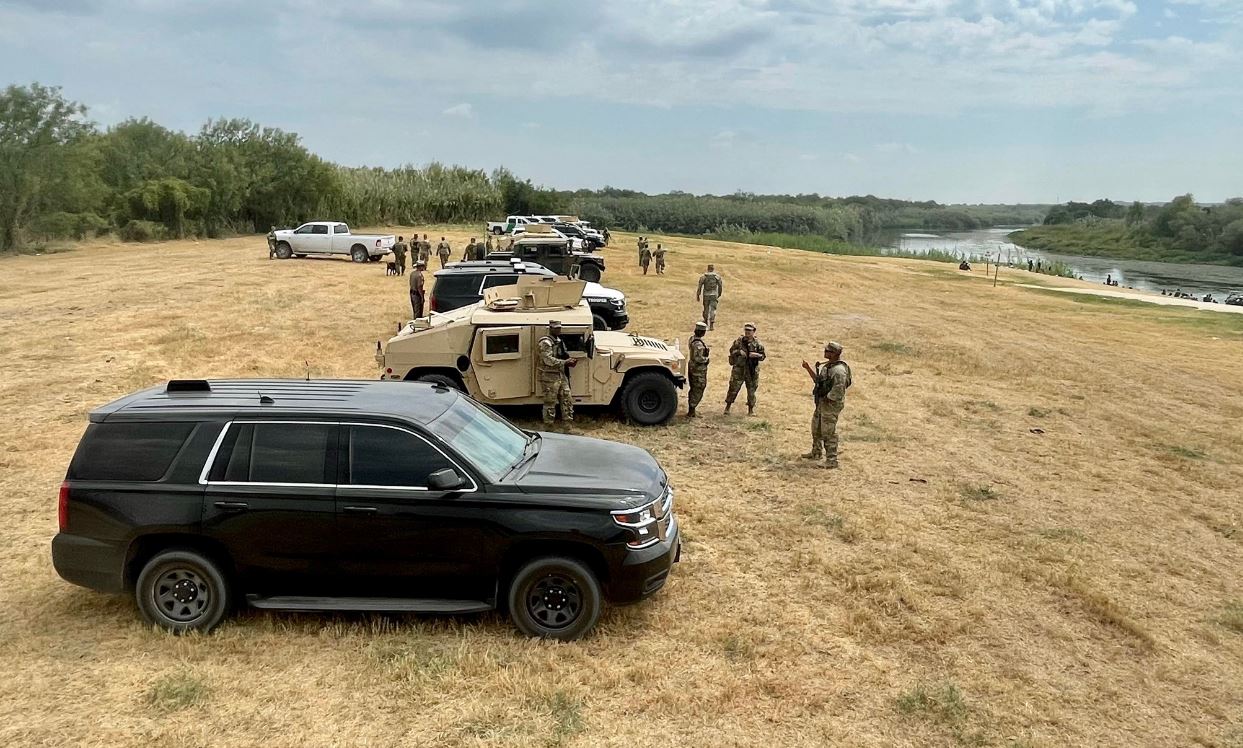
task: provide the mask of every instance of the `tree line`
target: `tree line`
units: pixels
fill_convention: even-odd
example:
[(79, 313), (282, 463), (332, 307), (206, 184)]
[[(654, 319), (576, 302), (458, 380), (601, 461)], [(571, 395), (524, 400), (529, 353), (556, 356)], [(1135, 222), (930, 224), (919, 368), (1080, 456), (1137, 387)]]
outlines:
[(598, 225), (631, 230), (687, 234), (765, 232), (818, 235), (835, 241), (862, 242), (882, 228), (962, 230), (994, 225), (1039, 223), (1045, 206), (955, 206), (863, 196), (836, 198), (815, 195), (695, 195), (679, 192), (655, 195), (609, 187), (597, 190), (560, 191), (534, 185), (501, 167), (492, 172), (434, 163), (421, 168), (354, 168), (335, 165), (310, 152), (295, 134), (242, 119), (209, 120), (194, 134), (175, 131), (143, 117), (102, 129), (89, 120), (86, 106), (66, 99), (60, 89), (35, 83), (28, 86), (9, 85), (0, 95), (0, 250), (62, 238), (86, 239), (110, 233), (135, 241), (192, 236), (213, 237), (265, 231), (318, 218), (366, 225), (452, 223), (486, 220), (509, 214), (576, 214)]
[(1093, 240), (1132, 246), (1151, 255), (1164, 255), (1193, 260), (1199, 257), (1209, 260), (1221, 258), (1243, 258), (1243, 198), (1232, 198), (1221, 204), (1199, 205), (1190, 193), (1176, 197), (1164, 205), (1152, 205), (1135, 202), (1128, 206), (1104, 199), (1091, 203), (1071, 202), (1051, 208), (1043, 223), (1050, 229), (1031, 233), (1048, 249), (1056, 251), (1061, 244), (1064, 252), (1071, 245)]

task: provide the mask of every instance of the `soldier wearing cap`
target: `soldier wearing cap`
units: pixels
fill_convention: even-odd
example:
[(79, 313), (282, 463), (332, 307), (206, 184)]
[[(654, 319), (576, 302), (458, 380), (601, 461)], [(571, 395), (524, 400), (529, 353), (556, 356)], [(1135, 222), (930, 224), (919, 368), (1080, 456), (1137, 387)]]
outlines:
[(814, 368), (804, 360), (802, 364), (814, 383), (813, 396), (815, 407), (811, 428), (812, 448), (810, 453), (802, 456), (806, 459), (817, 459), (824, 455), (826, 468), (838, 468), (838, 440), (836, 429), (839, 416), (844, 406), (846, 391), (852, 384), (851, 370), (847, 363), (841, 360), (842, 344), (831, 340), (824, 347), (825, 361), (817, 363)]
[(560, 335), (562, 326), (560, 321), (550, 320), (548, 326), (548, 334), (538, 341), (538, 372), (543, 398), (543, 423), (552, 425), (556, 418), (557, 405), (560, 405), (563, 421), (572, 422), (574, 413), (572, 395), (569, 384), (568, 367), (573, 367), (577, 362), (570, 357)]
[(687, 417), (696, 417), (696, 407), (702, 399), (706, 387), (710, 350), (704, 339), (708, 326), (702, 321), (695, 324), (694, 335), (689, 344), (688, 378), (689, 382), (688, 409)]
[(763, 345), (756, 337), (756, 326), (748, 322), (744, 327), (744, 334), (735, 340), (730, 349), (729, 360), (732, 368), (730, 381), (725, 404), (725, 413), (729, 414), (732, 405), (744, 383), (747, 390), (748, 415), (753, 415), (756, 404), (756, 393), (759, 383), (758, 366), (767, 356)]
[(707, 325), (709, 330), (714, 329), (717, 305), (719, 299), (723, 292), (723, 279), (715, 270), (714, 265), (709, 264), (706, 271), (699, 280), (696, 297), (697, 301), (702, 298), (703, 308), (703, 320)]
[(409, 283), (413, 317), (415, 319), (421, 318), (423, 314), (425, 295), (424, 285), (425, 283), (423, 272), (426, 266), (425, 260), (416, 260), (414, 271), (410, 275)]

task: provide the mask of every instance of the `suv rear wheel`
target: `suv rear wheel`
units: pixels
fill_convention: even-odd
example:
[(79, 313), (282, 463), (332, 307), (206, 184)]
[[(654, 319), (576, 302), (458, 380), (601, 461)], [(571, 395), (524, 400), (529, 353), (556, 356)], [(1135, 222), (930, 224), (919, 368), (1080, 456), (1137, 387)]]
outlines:
[(355, 245), (351, 251), (351, 257), (354, 262), (359, 263), (364, 263), (369, 261), (369, 255), (366, 249), (360, 245)]
[(202, 554), (189, 550), (166, 550), (155, 555), (142, 569), (135, 588), (136, 600), (141, 613), (147, 621), (175, 633), (194, 631), (206, 632), (215, 627), (229, 610), (231, 592), (223, 574), (217, 564)]
[(602, 594), (594, 574), (580, 561), (562, 557), (545, 557), (530, 562), (520, 569), (511, 582), (508, 597), (508, 607), (512, 620), (518, 629), (528, 636), (564, 640), (578, 639), (592, 629), (599, 619), (602, 607)]
[(673, 417), (677, 407), (677, 393), (674, 383), (667, 377), (659, 373), (650, 371), (637, 374), (625, 385), (621, 397), (621, 403), (624, 415), (634, 423), (647, 426), (664, 424)]

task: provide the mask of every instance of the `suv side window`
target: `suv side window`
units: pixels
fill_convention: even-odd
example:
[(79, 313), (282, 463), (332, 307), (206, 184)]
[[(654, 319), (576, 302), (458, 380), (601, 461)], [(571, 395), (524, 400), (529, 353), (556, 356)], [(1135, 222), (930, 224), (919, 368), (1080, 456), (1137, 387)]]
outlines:
[(335, 483), (335, 445), (337, 428), (335, 424), (311, 423), (232, 423), (228, 428), (209, 474), (209, 480), (239, 483), (262, 483), (330, 485)]
[(165, 475), (196, 424), (175, 422), (152, 422), (144, 423), (126, 422), (108, 423), (91, 423), (85, 434), (69, 468), (68, 479), (95, 481), (117, 480), (128, 481), (157, 481)]
[(297, 228), (294, 233), (297, 234), (308, 234), (312, 233), (313, 225), (307, 224)]
[(490, 274), (484, 278), (481, 288), (481, 290), (494, 287), (509, 285), (514, 285), (517, 281), (517, 275), (508, 273), (501, 274)]
[(338, 235), (349, 234), (350, 232), (348, 226), (345, 224), (336, 224), (333, 228), (333, 234)]
[(349, 484), (355, 486), (426, 488), (429, 475), (439, 469), (455, 467), (448, 458), (424, 439), (405, 430), (391, 427), (350, 425), (349, 454)]

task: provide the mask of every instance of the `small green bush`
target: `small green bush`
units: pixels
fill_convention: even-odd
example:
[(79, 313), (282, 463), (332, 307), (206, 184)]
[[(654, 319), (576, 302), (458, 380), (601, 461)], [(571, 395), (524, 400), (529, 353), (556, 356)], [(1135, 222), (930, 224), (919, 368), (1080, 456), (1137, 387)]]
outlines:
[(156, 222), (141, 220), (131, 220), (120, 229), (120, 236), (124, 241), (141, 242), (159, 241), (168, 238), (167, 228)]

